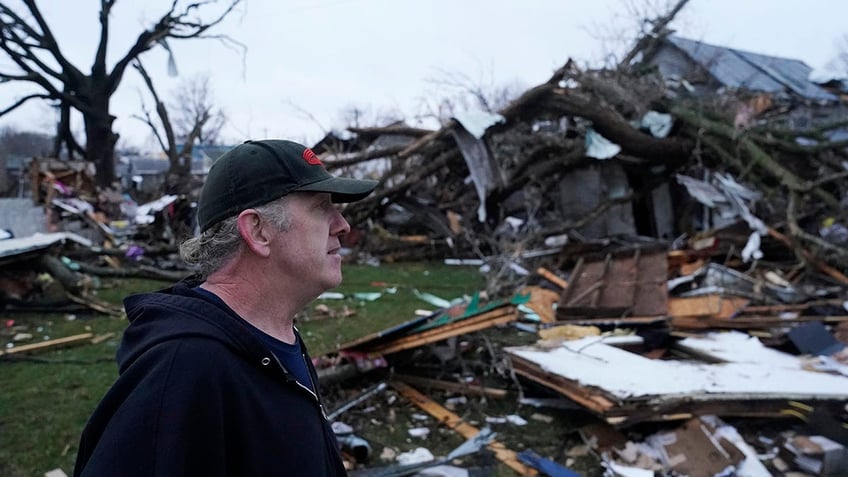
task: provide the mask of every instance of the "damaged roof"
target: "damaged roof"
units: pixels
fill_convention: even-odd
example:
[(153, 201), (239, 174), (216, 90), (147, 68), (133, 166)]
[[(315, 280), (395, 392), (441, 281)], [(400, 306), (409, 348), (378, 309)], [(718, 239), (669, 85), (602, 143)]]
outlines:
[(787, 91), (808, 99), (820, 101), (837, 101), (837, 97), (808, 79), (813, 69), (802, 61), (765, 55), (709, 44), (672, 35), (667, 38), (669, 42), (706, 70), (721, 84), (730, 88), (776, 93)]

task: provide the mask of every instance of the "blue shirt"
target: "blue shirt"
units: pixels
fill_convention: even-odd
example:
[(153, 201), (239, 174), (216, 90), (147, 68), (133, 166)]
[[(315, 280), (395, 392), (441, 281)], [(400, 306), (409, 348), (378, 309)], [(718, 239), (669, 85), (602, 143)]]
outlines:
[[(243, 323), (260, 339), (277, 358), (289, 374), (293, 376), (297, 382), (313, 392), (317, 392), (316, 391), (309, 373), (302, 348), (300, 338), (296, 334), (296, 342), (292, 344), (286, 343), (266, 333), (242, 318)], [(218, 304), (229, 308), (227, 304), (219, 297), (211, 291), (196, 286), (194, 290)]]

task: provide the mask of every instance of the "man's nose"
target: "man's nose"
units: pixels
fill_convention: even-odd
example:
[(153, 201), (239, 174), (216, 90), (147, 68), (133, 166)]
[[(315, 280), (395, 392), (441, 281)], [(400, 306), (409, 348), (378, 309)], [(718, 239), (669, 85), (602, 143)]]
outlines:
[(334, 220), (333, 226), (331, 229), (331, 233), (334, 235), (341, 235), (349, 233), (351, 229), (350, 225), (347, 221), (341, 214), (338, 210), (336, 210)]

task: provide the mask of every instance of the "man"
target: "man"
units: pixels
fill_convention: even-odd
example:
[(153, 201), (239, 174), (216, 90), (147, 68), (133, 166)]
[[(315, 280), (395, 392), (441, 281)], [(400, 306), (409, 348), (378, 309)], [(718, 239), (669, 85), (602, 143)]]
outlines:
[(341, 283), (340, 237), (351, 229), (333, 203), (356, 201), (366, 196), (377, 186), (375, 181), (331, 177), (311, 149), (286, 140), (246, 141), (220, 157), (210, 170), (197, 207), (201, 236), (187, 240), (180, 248), (185, 261), (199, 265), (199, 275), (159, 292), (129, 296), (124, 302), (130, 322), (117, 354), (120, 376), (91, 417), (82, 436), (75, 469), (76, 476), (260, 476), (326, 476), (345, 475), (335, 439), (319, 396), (315, 371), (293, 322), (295, 313), (321, 293)]

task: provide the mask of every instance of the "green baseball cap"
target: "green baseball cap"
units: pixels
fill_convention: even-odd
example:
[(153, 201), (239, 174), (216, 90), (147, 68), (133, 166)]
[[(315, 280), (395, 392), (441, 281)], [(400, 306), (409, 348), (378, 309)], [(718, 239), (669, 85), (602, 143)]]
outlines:
[(198, 207), (198, 221), (202, 233), (223, 219), (233, 216), (246, 209), (260, 206), (295, 191), (305, 191), (330, 193), (333, 201), (339, 203), (353, 202), (362, 199), (372, 192), (378, 181), (336, 177), (327, 172), (317, 155), (310, 149), (300, 144), (285, 140), (260, 140), (246, 142), (224, 153), (211, 167), (201, 192)]

